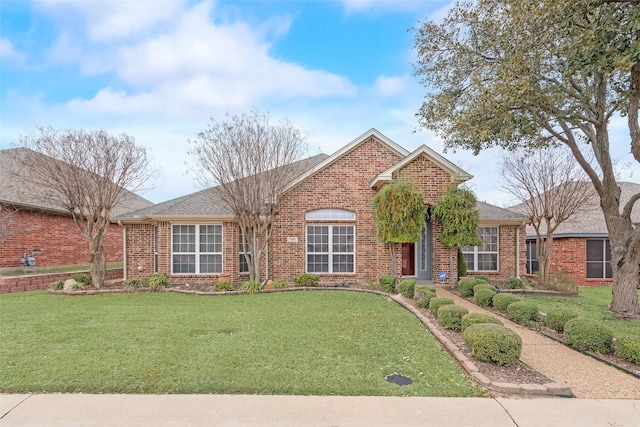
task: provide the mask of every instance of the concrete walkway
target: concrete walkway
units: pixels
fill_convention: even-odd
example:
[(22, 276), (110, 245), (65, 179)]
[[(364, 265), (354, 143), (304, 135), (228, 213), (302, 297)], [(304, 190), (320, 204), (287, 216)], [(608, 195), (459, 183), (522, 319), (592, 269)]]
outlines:
[(640, 427), (640, 400), (535, 399), (443, 398), (402, 397), (275, 396), (231, 395), (89, 395), (77, 394), (17, 395), (0, 395), (0, 426), (14, 427), (27, 426), (271, 426), (424, 426), (561, 427), (577, 426), (582, 427), (601, 426)]
[[(640, 399), (640, 379), (635, 377), (594, 359), (516, 323), (511, 322), (505, 318), (501, 318), (505, 325), (519, 334), (524, 344), (520, 360), (556, 382), (569, 384), (576, 398), (606, 399), (610, 398), (627, 399)], [(496, 315), (466, 300), (444, 288), (437, 288), (437, 295), (453, 299), (456, 305), (463, 306), (471, 312), (481, 312)], [(640, 417), (636, 422), (640, 426)]]

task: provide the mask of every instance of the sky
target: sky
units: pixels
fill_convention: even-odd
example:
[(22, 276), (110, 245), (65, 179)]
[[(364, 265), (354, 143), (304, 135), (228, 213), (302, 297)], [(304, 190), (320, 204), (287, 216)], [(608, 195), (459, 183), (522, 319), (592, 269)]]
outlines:
[[(503, 150), (494, 147), (475, 156), (467, 150), (444, 151), (444, 143), (431, 132), (420, 129), (415, 115), (427, 92), (412, 73), (415, 58), (413, 29), (426, 21), (440, 21), (450, 6), (447, 0), (331, 0), (282, 1), (256, 0), (215, 1), (141, 0), (30, 1), (0, 0), (0, 149), (17, 145), (21, 136), (37, 126), (50, 126), (57, 129), (102, 129), (115, 133), (126, 133), (151, 152), (158, 173), (140, 194), (155, 204), (199, 190), (195, 181), (187, 172), (195, 167), (188, 153), (189, 141), (206, 128), (211, 118), (223, 119), (225, 113), (240, 114), (254, 107), (269, 113), (271, 120), (286, 118), (309, 133), (308, 154), (333, 153), (373, 127), (411, 152), (424, 143), (475, 177), (467, 183), (479, 199), (504, 207), (515, 203), (500, 186), (498, 162)], [(612, 121), (612, 151), (622, 169), (620, 179), (638, 181), (639, 164), (631, 161), (624, 119)]]

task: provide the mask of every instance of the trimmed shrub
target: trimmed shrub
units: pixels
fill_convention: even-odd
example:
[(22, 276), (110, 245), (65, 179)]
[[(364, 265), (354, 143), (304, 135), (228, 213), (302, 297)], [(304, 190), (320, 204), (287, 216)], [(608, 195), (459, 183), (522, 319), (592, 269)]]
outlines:
[(539, 314), (539, 311), (536, 305), (527, 302), (521, 301), (517, 301), (512, 303), (507, 306), (507, 314), (509, 318), (515, 321), (524, 325), (530, 325), (533, 320), (536, 320)]
[(440, 307), (437, 312), (437, 319), (440, 325), (453, 330), (458, 331), (462, 331), (462, 317), (468, 313), (467, 309), (463, 307), (451, 304), (447, 304)]
[(274, 281), (272, 284), (273, 288), (276, 289), (280, 289), (285, 288), (288, 286), (287, 283), (286, 283), (282, 281)]
[(301, 274), (296, 274), (294, 281), (295, 286), (302, 287), (317, 287), (319, 284), (319, 276), (315, 274), (305, 273)]
[(500, 293), (495, 295), (494, 295), (492, 300), (493, 306), (496, 310), (506, 313), (508, 305), (512, 303), (520, 300), (518, 297), (510, 293)]
[(577, 318), (567, 322), (564, 328), (564, 337), (567, 344), (582, 350), (591, 351), (597, 353), (606, 353), (610, 352), (613, 339), (613, 333), (611, 329), (605, 325), (589, 319)]
[(476, 275), (478, 276), (474, 276), (475, 280), (479, 283), (483, 283), (490, 284), (491, 282), (490, 278), (484, 275)]
[(89, 274), (83, 273), (77, 273), (70, 276), (72, 277), (69, 277), (82, 285), (87, 285), (91, 284), (91, 277)]
[(224, 281), (220, 281), (215, 283), (214, 288), (216, 292), (231, 291), (235, 290), (234, 289), (233, 285), (229, 282)]
[(243, 289), (248, 294), (254, 294), (258, 293), (261, 287), (261, 283), (256, 281), (250, 280), (246, 280), (248, 281), (243, 282), (241, 286), (242, 291)]
[(640, 339), (636, 339), (628, 337), (624, 338), (616, 339), (615, 353), (618, 357), (631, 363), (640, 364)]
[(487, 283), (481, 282), (477, 282), (476, 280), (476, 284), (473, 288), (474, 296), (476, 292), (481, 289), (489, 289), (493, 291), (495, 293), (497, 293), (497, 288)]
[(453, 300), (449, 298), (443, 297), (432, 297), (430, 300), (429, 305), (429, 309), (433, 315), (437, 317), (437, 313), (439, 308), (444, 305), (453, 304), (454, 304)]
[(436, 289), (435, 286), (427, 285), (420, 285), (415, 287), (415, 293), (417, 293), (421, 291), (428, 291), (434, 293), (436, 293)]
[(503, 326), (495, 324), (486, 323), (472, 325), (465, 329), (463, 333), (464, 340), (467, 346), (475, 358), (479, 360), (506, 366), (512, 365), (518, 361), (522, 350), (522, 341), (519, 335), (515, 332)]
[(413, 279), (406, 279), (399, 282), (398, 286), (398, 290), (404, 297), (409, 298), (413, 298), (415, 290), (415, 282), (417, 282)]
[(474, 290), (474, 299), (477, 305), (484, 307), (488, 307), (492, 305), (492, 300), (496, 293), (496, 292), (490, 289), (483, 288), (477, 289), (478, 284)]
[(391, 293), (395, 293), (396, 277), (392, 275), (385, 275), (380, 277), (379, 276), (379, 280), (380, 288), (382, 292)]
[(478, 284), (475, 279), (463, 279), (459, 281), (458, 285), (461, 297), (469, 297), (473, 296), (473, 290), (474, 286)]
[(558, 332), (562, 332), (565, 326), (568, 321), (579, 317), (578, 313), (574, 311), (560, 308), (561, 309), (551, 309), (547, 311), (546, 316), (542, 320), (543, 324), (550, 327)]
[(502, 286), (506, 289), (524, 289), (525, 287), (525, 282), (523, 279), (516, 277), (510, 277), (503, 282)]
[(432, 298), (436, 297), (436, 293), (428, 290), (418, 290), (414, 295), (415, 301), (415, 305), (420, 308), (429, 308), (429, 303)]
[(156, 274), (152, 274), (142, 279), (142, 282), (144, 286), (149, 288), (149, 290), (154, 291), (158, 291), (167, 287), (171, 287), (171, 283), (168, 276), (169, 275), (157, 273)]
[(502, 321), (495, 317), (487, 314), (481, 313), (468, 313), (463, 316), (461, 320), (461, 329), (462, 331), (466, 330), (469, 326), (476, 324), (482, 324), (489, 323), (494, 324), (503, 325)]

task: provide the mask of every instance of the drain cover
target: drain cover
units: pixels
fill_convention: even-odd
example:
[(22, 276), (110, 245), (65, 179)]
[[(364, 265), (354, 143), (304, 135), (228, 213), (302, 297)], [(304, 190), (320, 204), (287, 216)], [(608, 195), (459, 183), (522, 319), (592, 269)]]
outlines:
[(412, 384), (412, 380), (408, 377), (399, 375), (391, 375), (386, 377), (387, 381), (398, 385), (403, 386)]

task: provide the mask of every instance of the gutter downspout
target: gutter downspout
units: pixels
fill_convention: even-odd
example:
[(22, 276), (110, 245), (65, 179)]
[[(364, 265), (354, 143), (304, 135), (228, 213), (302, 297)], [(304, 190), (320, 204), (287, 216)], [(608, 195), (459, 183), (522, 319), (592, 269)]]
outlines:
[(127, 238), (126, 227), (124, 227), (121, 220), (118, 220), (118, 225), (122, 227), (123, 231), (123, 280), (127, 280), (127, 252), (126, 248), (127, 248), (126, 242)]

